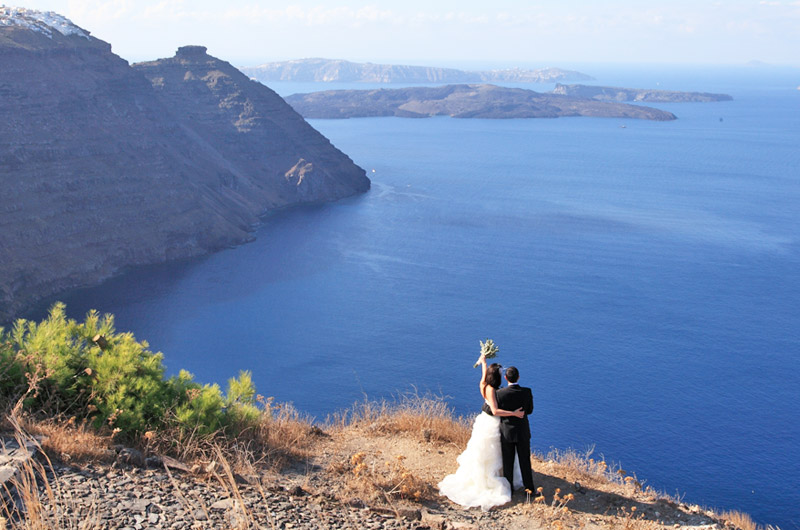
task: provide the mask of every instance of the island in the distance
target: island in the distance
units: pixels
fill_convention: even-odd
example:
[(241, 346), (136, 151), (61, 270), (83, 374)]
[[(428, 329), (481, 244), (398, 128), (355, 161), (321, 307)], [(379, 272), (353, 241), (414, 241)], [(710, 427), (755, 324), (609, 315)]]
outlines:
[(535, 69), (516, 68), (470, 71), (442, 67), (359, 63), (336, 59), (311, 58), (267, 63), (257, 66), (239, 68), (243, 73), (263, 83), (278, 81), (303, 82), (357, 82), (380, 83), (488, 83), (507, 82), (530, 83), (550, 83), (562, 81), (589, 81), (594, 78), (580, 72), (550, 67)]
[(552, 118), (570, 116), (613, 117), (664, 121), (677, 119), (675, 115), (669, 112), (645, 106), (538, 92), (526, 89), (502, 87), (488, 84), (458, 84), (435, 87), (417, 87), (393, 89), (363, 90), (335, 90), (292, 95), (284, 99), (303, 117), (330, 119), (341, 118), (390, 116), (418, 118), (436, 116), (448, 116), (456, 118), (506, 119), (513, 118)]
[(695, 102), (708, 102), (729, 101), (733, 99), (730, 95), (700, 92), (687, 92), (666, 90), (644, 89), (635, 89), (616, 87), (574, 84), (567, 85), (558, 83), (552, 93), (568, 96), (592, 99), (599, 101), (638, 102), (665, 102), (672, 103)]

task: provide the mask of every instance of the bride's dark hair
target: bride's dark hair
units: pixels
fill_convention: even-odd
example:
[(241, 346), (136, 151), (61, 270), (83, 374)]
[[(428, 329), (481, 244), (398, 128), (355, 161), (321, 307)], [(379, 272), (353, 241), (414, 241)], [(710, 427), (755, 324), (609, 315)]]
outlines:
[(486, 383), (496, 389), (500, 387), (501, 381), (500, 369), (503, 367), (497, 363), (493, 363), (488, 366), (485, 379)]

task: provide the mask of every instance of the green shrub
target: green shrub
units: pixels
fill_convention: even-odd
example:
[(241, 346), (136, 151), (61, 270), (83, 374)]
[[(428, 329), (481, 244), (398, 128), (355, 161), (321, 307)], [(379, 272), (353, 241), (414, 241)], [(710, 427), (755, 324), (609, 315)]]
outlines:
[(172, 414), (175, 425), (183, 434), (190, 433), (196, 433), (202, 436), (213, 434), (221, 429), (224, 419), (223, 407), (224, 401), (222, 394), (218, 385), (202, 385), (193, 381), (193, 375), (187, 371), (181, 370), (178, 376), (170, 378), (167, 382), (167, 388), (169, 400), (173, 407)]
[(256, 389), (252, 379), (252, 373), (249, 371), (240, 371), (238, 378), (233, 378), (229, 379), (225, 403), (226, 407), (226, 424), (234, 430), (238, 432), (256, 427), (261, 417), (262, 411), (257, 407), (256, 396)]
[(78, 331), (77, 323), (66, 318), (64, 304), (58, 303), (53, 306), (47, 318), (40, 323), (19, 319), (14, 325), (8, 337), (12, 348), (16, 350), (17, 362), (28, 378), (38, 383), (38, 388), (26, 403), (55, 412), (67, 412), (80, 407), (79, 401), (87, 396), (79, 396), (81, 389), (77, 374), (87, 367), (85, 356), (86, 345)]
[[(22, 319), (18, 320), (9, 334), (0, 329), (0, 395), (13, 402), (24, 396), (24, 408), (30, 412), (52, 415), (63, 414), (91, 418), (96, 427), (106, 426), (129, 436), (160, 427), (177, 427), (180, 432), (209, 436), (223, 429), (236, 433), (256, 426), (264, 412), (259, 408), (251, 372), (240, 372), (239, 377), (229, 379), (227, 396), (223, 395), (218, 385), (198, 384), (189, 372), (181, 371), (177, 376), (166, 379), (162, 353), (151, 352), (146, 341), (138, 342), (131, 333), (117, 333), (114, 327), (114, 316), (109, 314), (101, 316), (95, 311), (90, 311), (82, 324), (67, 318), (64, 303), (56, 303), (42, 322), (38, 323)], [(93, 342), (99, 334), (104, 340)]]
[(24, 394), (27, 385), (26, 372), (22, 361), (12, 343), (6, 335), (2, 327), (0, 330), (0, 400), (4, 403), (10, 404)]
[(131, 333), (115, 334), (108, 342), (108, 349), (102, 350), (98, 347), (89, 348), (88, 357), (88, 365), (92, 372), (80, 378), (87, 380), (91, 393), (91, 401), (97, 408), (99, 414), (97, 420), (106, 421), (109, 425), (127, 432), (141, 431), (153, 425), (163, 418), (166, 407), (165, 397), (164, 368), (162, 362), (162, 354), (149, 352), (147, 342), (137, 342)]

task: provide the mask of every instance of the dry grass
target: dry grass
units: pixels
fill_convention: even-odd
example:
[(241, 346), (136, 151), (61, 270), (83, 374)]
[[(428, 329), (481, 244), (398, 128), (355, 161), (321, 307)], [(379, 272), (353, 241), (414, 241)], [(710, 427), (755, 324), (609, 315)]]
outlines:
[[(204, 480), (218, 482), (231, 500), (227, 518), (232, 529), (277, 528), (271, 514), (250, 509), (239, 488), (244, 477), (266, 502), (269, 495), (264, 470), (279, 472), (289, 463), (319, 458), (321, 444), (334, 454), (318, 462), (325, 468), (323, 488), (339, 502), (352, 502), (373, 507), (387, 507), (397, 513), (410, 503), (441, 503), (434, 483), (449, 469), (451, 455), (465, 446), (470, 434), (469, 420), (456, 417), (441, 397), (408, 394), (393, 402), (361, 402), (328, 422), (327, 434), (288, 405), (269, 405), (258, 424), (235, 439), (218, 434), (212, 437), (184, 436), (178, 444), (169, 432), (145, 433), (139, 446), (146, 452), (169, 451), (184, 456)], [(546, 457), (534, 456), (534, 466), (546, 490), (546, 496), (502, 508), (521, 525), (562, 530), (585, 527), (634, 530), (664, 529), (664, 522), (653, 517), (654, 503), (662, 514), (689, 510), (680, 500), (643, 486), (635, 477), (587, 451), (551, 451)], [(17, 506), (0, 511), (0, 530), (96, 529), (96, 517), (85, 506), (81, 514), (51, 475), (48, 483), (48, 464), (33, 463), (22, 473), (17, 486), (20, 500)], [(89, 425), (73, 422), (25, 422), (25, 429), (47, 438), (43, 445), (47, 455), (71, 463), (94, 462), (108, 458), (111, 436), (98, 435)], [(713, 518), (729, 527), (744, 530), (778, 530), (756, 525), (748, 515), (734, 511), (719, 514)], [(574, 481), (601, 493), (604, 498), (623, 501), (625, 505), (607, 503), (596, 508), (589, 505), (589, 496), (581, 497), (571, 488)], [(190, 513), (207, 509), (200, 498), (180, 499)], [(562, 494), (558, 487), (575, 492)], [(319, 506), (321, 520), (327, 517)]]
[[(96, 511), (96, 499), (76, 499), (68, 488), (64, 488), (53, 470), (52, 463), (40, 445), (17, 425), (16, 437), (20, 446), (26, 442), (34, 444), (44, 456), (42, 462), (32, 458), (22, 465), (17, 476), (5, 487), (3, 492), (12, 502), (0, 503), (0, 530), (94, 530), (106, 527)], [(223, 491), (222, 497), (233, 500), (226, 517), (231, 530), (242, 530), (260, 528), (277, 528), (268, 513), (257, 515), (248, 509), (242, 495), (233, 463), (226, 458), (228, 448), (216, 445), (213, 465), (204, 469), (205, 475), (221, 484)], [(184, 496), (174, 477), (170, 474), (175, 494), (188, 513), (204, 512), (209, 517), (208, 509), (202, 500)], [(267, 503), (264, 485), (259, 482), (255, 484), (263, 499)], [(65, 429), (58, 426), (50, 426), (60, 437)], [(253, 469), (253, 461), (245, 463), (249, 469)], [(240, 461), (246, 457), (239, 456)]]
[(463, 448), (469, 439), (471, 428), (470, 420), (455, 416), (450, 406), (439, 396), (429, 395), (421, 396), (415, 393), (401, 395), (398, 400), (391, 402), (384, 400), (379, 402), (366, 400), (356, 404), (349, 410), (336, 415), (328, 422), (332, 427), (340, 429), (365, 426), (385, 433), (406, 434), (416, 436), (425, 441), (452, 443)]
[(114, 457), (114, 452), (110, 448), (112, 441), (111, 435), (103, 435), (85, 422), (76, 422), (74, 417), (62, 423), (56, 420), (38, 421), (26, 418), (21, 422), (24, 430), (34, 435), (41, 437), (41, 447), (50, 458), (55, 458), (64, 463), (79, 465), (94, 462), (111, 462)]
[[(329, 419), (327, 428), (346, 438), (353, 436), (404, 437), (422, 444), (452, 444), (460, 448), (465, 446), (470, 436), (470, 424), (468, 420), (456, 417), (443, 398), (431, 395), (421, 396), (415, 392), (403, 395), (394, 401), (363, 401)], [(432, 484), (408, 466), (404, 453), (390, 456), (379, 450), (371, 451), (358, 450), (354, 452), (347, 452), (328, 464), (326, 472), (338, 477), (338, 496), (346, 501), (359, 501), (367, 503), (387, 504), (394, 510), (396, 501), (403, 500), (415, 502), (438, 499), (438, 492)]]
[[(45, 455), (43, 463), (32, 458), (22, 464), (16, 476), (10, 481), (10, 485), (3, 486), (3, 494), (12, 501), (1, 504), (0, 519), (4, 529), (13, 530), (90, 530), (102, 528), (93, 503), (77, 503), (71, 498), (70, 493), (64, 491), (52, 470), (52, 462)], [(26, 444), (38, 445), (35, 439), (27, 435), (17, 425), (16, 436), (17, 443), (22, 447)]]
[[(235, 501), (231, 509), (232, 529), (275, 527), (272, 521), (257, 521), (244, 507), (237, 481), (242, 476), (257, 477), (267, 468), (277, 472), (290, 462), (309, 457), (315, 438), (323, 433), (289, 405), (275, 405), (264, 411), (256, 427), (236, 438), (226, 437), (220, 432), (210, 436), (199, 436), (195, 433), (161, 431), (143, 433), (135, 445), (146, 454), (158, 453), (176, 455), (198, 473), (217, 480)], [(52, 469), (51, 458), (71, 465), (110, 463), (117, 455), (111, 448), (114, 434), (102, 434), (83, 421), (56, 419), (40, 421), (6, 413), (3, 424), (6, 429), (13, 430), (19, 440), (34, 440), (33, 436), (42, 439), (41, 443), (36, 442), (46, 462), (31, 461), (21, 469), (19, 477), (5, 493), (9, 496), (14, 491), (16, 502), (3, 505), (0, 511), (0, 530), (67, 530), (100, 528), (95, 517), (71, 499), (69, 492), (64, 492)], [(181, 499), (192, 512), (204, 506), (195, 499)], [(266, 493), (261, 484), (257, 483), (264, 497)]]
[(611, 527), (626, 530), (658, 530), (663, 528), (664, 526), (654, 521), (645, 519), (643, 514), (637, 512), (637, 508), (634, 506), (630, 508), (621, 507), (616, 519)]
[(437, 492), (428, 482), (420, 478), (407, 468), (403, 462), (405, 458), (402, 454), (390, 460), (362, 452), (357, 452), (344, 461), (335, 462), (330, 465), (327, 471), (341, 477), (342, 484), (341, 495), (348, 500), (353, 500), (357, 499), (369, 503), (381, 503), (386, 502), (391, 506), (396, 499), (416, 501), (436, 499)]
[(592, 448), (584, 452), (579, 452), (573, 449), (562, 450), (554, 449), (548, 453), (545, 459), (552, 463), (570, 468), (578, 479), (582, 479), (587, 482), (594, 480), (599, 480), (605, 482), (610, 480), (615, 481), (615, 475), (609, 472), (609, 467), (604, 459), (598, 459), (590, 458), (593, 452)]
[(195, 460), (206, 461), (210, 458), (226, 462), (234, 472), (243, 475), (255, 475), (260, 470), (268, 469), (274, 472), (279, 472), (293, 462), (306, 460), (311, 454), (317, 438), (324, 435), (323, 431), (312, 424), (310, 420), (299, 413), (293, 406), (286, 404), (280, 404), (269, 407), (262, 415), (258, 424), (254, 429), (245, 431), (234, 437), (217, 436), (209, 446), (208, 444), (194, 453)]
[[(558, 488), (554, 493), (551, 502), (547, 503), (545, 497), (541, 496), (534, 498), (529, 494), (525, 502), (521, 508), (521, 513), (527, 518), (537, 522), (544, 527), (562, 530), (566, 528), (573, 528), (583, 526), (578, 516), (569, 509), (569, 505), (574, 499), (574, 495), (571, 493), (561, 496), (561, 492)], [(542, 488), (540, 486), (537, 491), (541, 492)]]
[(325, 434), (289, 404), (274, 404), (270, 402), (254, 427), (242, 431), (233, 436), (226, 436), (222, 430), (209, 435), (201, 435), (194, 431), (182, 431), (176, 428), (168, 428), (144, 433), (136, 445), (147, 454), (163, 454), (171, 456), (201, 471), (216, 459), (220, 450), (237, 474), (253, 473), (254, 466), (278, 472), (294, 461), (307, 459), (310, 455), (316, 438)]
[[(219, 462), (219, 470), (213, 473), (215, 478), (227, 492), (228, 498), (232, 500), (232, 504), (229, 510), (228, 519), (230, 523), (231, 530), (247, 530), (253, 528), (263, 528), (263, 523), (268, 523), (274, 530), (275, 524), (267, 510), (268, 521), (262, 521), (248, 507), (241, 492), (234, 469), (235, 465), (252, 468), (254, 464), (250, 461), (244, 461), (240, 458), (237, 462), (233, 463), (228, 460), (222, 447), (217, 446), (216, 450), (217, 462)], [(259, 480), (257, 486), (263, 501), (267, 503), (265, 488)]]
[(552, 465), (564, 468), (570, 481), (578, 481), (585, 486), (601, 486), (603, 490), (610, 491), (622, 495), (652, 502), (661, 499), (675, 503), (681, 501), (665, 493), (657, 491), (639, 481), (635, 475), (629, 474), (617, 464), (608, 464), (604, 458), (592, 459), (593, 447), (584, 452), (579, 452), (573, 449), (561, 450), (552, 450), (542, 460)]
[(324, 435), (322, 430), (313, 425), (310, 419), (300, 414), (293, 406), (286, 404), (280, 404), (271, 408), (269, 414), (264, 414), (256, 432), (256, 438), (263, 452), (263, 458), (275, 470), (280, 470), (293, 460), (302, 460), (308, 458), (311, 454), (316, 438)]
[(720, 514), (721, 518), (735, 527), (741, 530), (759, 530), (758, 526), (749, 515), (743, 513), (738, 511), (726, 511)]
[(728, 525), (740, 530), (780, 530), (779, 528), (771, 525), (764, 526), (756, 524), (749, 515), (735, 510), (730, 511), (724, 511), (718, 514), (718, 517)]

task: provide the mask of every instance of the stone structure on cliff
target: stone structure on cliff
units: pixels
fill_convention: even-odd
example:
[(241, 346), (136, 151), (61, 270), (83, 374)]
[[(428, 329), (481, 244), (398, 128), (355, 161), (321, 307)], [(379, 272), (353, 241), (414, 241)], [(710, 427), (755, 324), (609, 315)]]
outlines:
[(127, 267), (199, 255), (246, 242), (265, 210), (302, 203), (328, 201), (366, 191), (370, 185), (365, 173), (266, 87), (250, 80), (227, 63), (208, 56), (202, 47), (183, 47), (174, 58), (133, 66), (111, 52), (111, 46), (55, 14), (4, 7), (0, 9), (0, 190), (0, 323), (39, 300), (65, 290), (98, 283)]

